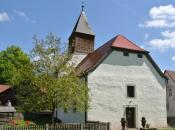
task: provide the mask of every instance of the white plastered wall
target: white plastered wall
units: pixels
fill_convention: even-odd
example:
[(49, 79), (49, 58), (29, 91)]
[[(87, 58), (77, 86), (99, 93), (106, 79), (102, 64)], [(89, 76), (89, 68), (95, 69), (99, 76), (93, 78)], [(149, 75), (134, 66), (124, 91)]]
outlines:
[(71, 59), (69, 63), (70, 64), (72, 64), (76, 67), (87, 55), (88, 54), (80, 53), (77, 52), (73, 54)]
[[(88, 74), (88, 86), (90, 90), (91, 101), (90, 106), (91, 107), (86, 118), (90, 121), (97, 121), (110, 122), (112, 130), (121, 129), (121, 122), (120, 124), (121, 117), (125, 116), (125, 107), (129, 105), (136, 108), (136, 126), (137, 128), (141, 127), (141, 117), (144, 116), (146, 117), (148, 123), (153, 127), (167, 127), (166, 97), (166, 86), (165, 79), (160, 76), (160, 75), (153, 66), (144, 54), (142, 58), (138, 58), (136, 53), (129, 53), (129, 56), (123, 56), (123, 52), (114, 50), (96, 67), (93, 71)], [(135, 85), (136, 98), (127, 98), (126, 87), (128, 85)]]

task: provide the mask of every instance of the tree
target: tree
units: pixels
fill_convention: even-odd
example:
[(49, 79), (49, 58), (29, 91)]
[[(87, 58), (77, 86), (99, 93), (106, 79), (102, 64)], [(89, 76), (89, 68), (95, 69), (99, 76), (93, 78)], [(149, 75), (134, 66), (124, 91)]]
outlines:
[(33, 38), (34, 46), (35, 46), (31, 52), (31, 57), (33, 62), (30, 66), (26, 66), (25, 71), (22, 70), (23, 77), (25, 77), (18, 88), (18, 92), (17, 96), (20, 102), (19, 105), (22, 110), (29, 111), (33, 111), (52, 110), (52, 123), (54, 120), (54, 113), (56, 109), (64, 109), (71, 110), (75, 108), (79, 111), (85, 111), (88, 104), (89, 97), (88, 96), (88, 89), (83, 79), (81, 79), (76, 75), (74, 65), (69, 63), (71, 57), (65, 49), (64, 50), (62, 45), (60, 39), (55, 36), (51, 33), (44, 39), (39, 40), (36, 36)]
[(0, 52), (0, 84), (7, 84), (13, 86), (14, 84), (18, 84), (19, 80), (22, 78), (19, 72), (20, 69), (27, 64), (31, 63), (29, 58), (19, 47), (13, 45), (9, 47), (5, 50)]

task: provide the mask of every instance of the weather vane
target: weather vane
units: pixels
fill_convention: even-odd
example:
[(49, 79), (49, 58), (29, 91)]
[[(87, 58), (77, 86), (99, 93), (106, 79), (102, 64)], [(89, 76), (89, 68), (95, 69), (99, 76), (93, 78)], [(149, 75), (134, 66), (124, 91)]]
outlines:
[(85, 1), (83, 0), (81, 0), (82, 7), (82, 11), (84, 11), (84, 7)]

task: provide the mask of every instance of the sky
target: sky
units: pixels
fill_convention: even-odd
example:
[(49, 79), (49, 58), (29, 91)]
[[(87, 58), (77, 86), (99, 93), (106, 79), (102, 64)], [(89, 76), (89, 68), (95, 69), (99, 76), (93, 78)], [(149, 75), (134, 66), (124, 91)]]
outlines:
[[(92, 29), (96, 36), (95, 43), (95, 48), (97, 48), (103, 44), (107, 41), (119, 34), (123, 35), (133, 42), (147, 50), (161, 69), (163, 71), (166, 69), (171, 70), (175, 70), (175, 0), (84, 0), (85, 6), (85, 11), (90, 25)], [(40, 38), (45, 38), (48, 33), (51, 32), (62, 39), (62, 42), (66, 44), (81, 11), (81, 0), (0, 0), (0, 50), (4, 50), (11, 45), (15, 45), (20, 47), (27, 53), (29, 53), (33, 46), (32, 39), (33, 35), (37, 35), (39, 39)]]

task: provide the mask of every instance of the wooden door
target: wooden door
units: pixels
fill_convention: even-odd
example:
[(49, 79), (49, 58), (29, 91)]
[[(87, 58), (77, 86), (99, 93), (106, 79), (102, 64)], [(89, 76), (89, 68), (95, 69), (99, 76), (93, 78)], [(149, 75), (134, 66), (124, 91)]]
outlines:
[(128, 128), (135, 128), (135, 108), (133, 107), (127, 107), (126, 110), (126, 119)]

